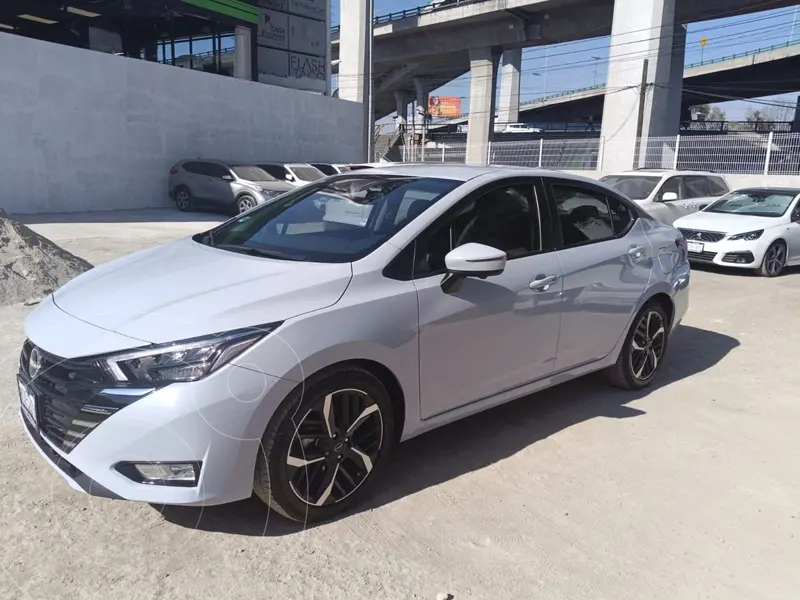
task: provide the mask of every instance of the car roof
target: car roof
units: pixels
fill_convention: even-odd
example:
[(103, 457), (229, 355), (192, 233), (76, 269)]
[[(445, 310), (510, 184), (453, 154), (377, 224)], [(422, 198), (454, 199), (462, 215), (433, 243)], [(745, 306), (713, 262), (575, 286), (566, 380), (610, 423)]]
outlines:
[(746, 188), (740, 188), (732, 191), (735, 193), (780, 193), (792, 195), (796, 195), (800, 194), (800, 188), (778, 187), (750, 187)]
[(657, 175), (664, 176), (668, 175), (672, 176), (677, 175), (691, 175), (712, 176), (719, 177), (720, 174), (710, 171), (680, 170), (661, 168), (642, 168), (606, 174), (606, 176), (619, 176), (623, 175), (628, 176), (652, 176)]
[(478, 166), (459, 164), (435, 163), (387, 163), (374, 168), (357, 171), (357, 175), (374, 173), (389, 174), (419, 177), (432, 177), (455, 180), (464, 182), (485, 175), (494, 175), (498, 178), (513, 176), (528, 176), (555, 177), (588, 183), (597, 184), (597, 180), (561, 171), (542, 169), (538, 168), (501, 165)]

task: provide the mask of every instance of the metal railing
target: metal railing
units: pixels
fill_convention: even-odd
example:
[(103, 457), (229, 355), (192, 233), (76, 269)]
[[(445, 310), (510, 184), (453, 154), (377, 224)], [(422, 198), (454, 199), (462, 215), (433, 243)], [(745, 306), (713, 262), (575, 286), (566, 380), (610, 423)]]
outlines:
[(793, 46), (800, 45), (800, 41), (792, 41), (761, 48), (713, 59), (706, 60), (684, 66), (684, 69), (693, 68), (715, 63), (722, 62), (748, 56), (752, 56), (760, 53)]
[[(383, 15), (375, 16), (373, 20), (374, 24), (378, 25), (410, 17), (424, 15), (454, 6), (485, 1), (483, 0), (443, 0), (426, 5), (423, 5), (400, 11), (388, 13)], [(340, 25), (336, 25), (331, 28), (332, 33), (340, 33)]]
[(780, 175), (800, 175), (800, 134), (796, 133), (731, 133), (727, 135), (691, 135), (651, 138), (638, 141), (636, 149), (637, 166), (641, 168), (661, 168), (691, 170), (707, 170), (722, 173)]
[[(489, 164), (574, 170), (595, 170), (602, 167), (602, 152), (604, 144), (600, 138), (587, 138), (585, 139), (565, 139), (561, 140), (543, 139), (532, 141), (510, 142), (489, 142)], [(466, 144), (443, 144), (438, 147), (427, 147), (423, 150), (418, 146), (404, 147), (404, 160), (408, 162), (464, 163), (466, 159)]]

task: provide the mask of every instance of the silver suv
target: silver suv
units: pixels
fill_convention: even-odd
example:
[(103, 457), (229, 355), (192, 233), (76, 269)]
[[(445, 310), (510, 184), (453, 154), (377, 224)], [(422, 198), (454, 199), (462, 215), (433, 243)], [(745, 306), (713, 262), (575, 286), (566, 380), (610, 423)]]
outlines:
[(215, 160), (196, 159), (180, 161), (170, 169), (169, 184), (169, 195), (176, 203), (179, 210), (186, 211), (202, 207), (240, 213), (276, 197), (294, 188), (291, 184), (277, 179), (259, 167), (247, 163)]
[(724, 177), (713, 172), (683, 171), (660, 169), (638, 169), (633, 171), (628, 171), (604, 176), (600, 180), (634, 201), (654, 218), (667, 225), (672, 225), (676, 219), (697, 212), (731, 190)]

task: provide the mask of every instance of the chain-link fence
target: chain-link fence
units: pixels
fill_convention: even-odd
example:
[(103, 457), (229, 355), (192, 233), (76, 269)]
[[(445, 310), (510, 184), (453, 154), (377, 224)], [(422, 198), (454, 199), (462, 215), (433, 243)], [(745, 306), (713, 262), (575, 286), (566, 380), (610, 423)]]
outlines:
[(753, 132), (722, 135), (693, 135), (651, 138), (637, 142), (637, 167), (642, 168), (660, 168), (690, 170), (705, 170), (723, 173), (793, 175), (800, 175), (800, 133), (757, 133)]
[[(596, 137), (586, 139), (570, 139), (522, 141), (516, 142), (490, 142), (489, 147), (489, 164), (576, 170), (596, 170), (601, 163), (602, 141)], [(444, 144), (437, 147), (428, 147), (423, 150), (420, 146), (410, 146), (405, 148), (404, 160), (408, 162), (425, 162), (464, 163), (466, 159), (466, 144)]]

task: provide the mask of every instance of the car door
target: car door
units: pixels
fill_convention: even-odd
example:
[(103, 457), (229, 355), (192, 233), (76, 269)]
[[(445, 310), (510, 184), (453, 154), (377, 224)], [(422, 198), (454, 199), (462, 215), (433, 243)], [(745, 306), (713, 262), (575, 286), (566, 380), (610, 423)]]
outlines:
[[(674, 221), (681, 217), (685, 214), (681, 205), (684, 197), (684, 192), (682, 178), (678, 176), (672, 176), (663, 181), (660, 187), (654, 192), (653, 199), (653, 203), (647, 207), (647, 212), (657, 220), (668, 225), (672, 225)], [(664, 194), (673, 193), (677, 196), (677, 199), (671, 200), (664, 200)]]
[(562, 315), (556, 367), (557, 372), (596, 361), (604, 357), (614, 348), (621, 336), (626, 334), (628, 324), (648, 284), (653, 254), (640, 218), (639, 208), (601, 188), (581, 182), (551, 178), (546, 180), (548, 195), (558, 222), (557, 232), (560, 236), (558, 255), (563, 273)]
[(787, 261), (792, 264), (796, 264), (800, 263), (800, 200), (795, 199), (795, 204), (790, 214), (790, 222), (784, 235), (787, 243)]
[[(228, 167), (221, 164), (208, 162), (206, 163), (208, 196), (209, 203), (218, 207), (226, 207), (232, 205), (235, 199), (232, 186), (233, 174)], [(225, 179), (226, 176), (231, 179)]]
[(691, 176), (683, 176), (684, 199), (680, 202), (681, 211), (685, 215), (692, 214), (699, 211), (710, 203), (713, 197), (712, 188), (709, 178), (701, 175)]
[(183, 169), (186, 173), (183, 184), (187, 186), (194, 200), (198, 204), (205, 204), (206, 199), (209, 192), (207, 184), (208, 179), (208, 175), (205, 163), (197, 161), (184, 162)]
[[(421, 413), (424, 419), (432, 417), (549, 375), (554, 369), (560, 317), (561, 268), (554, 249), (551, 220), (546, 204), (538, 201), (534, 177), (498, 182), (471, 194), (431, 226), (415, 241), (414, 282), (418, 292)], [(470, 242), (485, 244), (506, 251), (508, 260), (503, 273), (486, 279), (466, 278), (454, 289), (445, 292), (441, 285), (445, 272), (445, 256), (451, 249)]]

